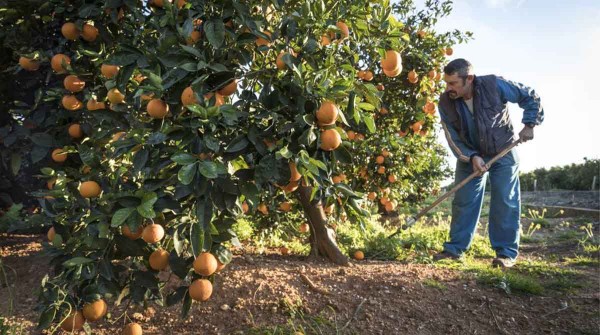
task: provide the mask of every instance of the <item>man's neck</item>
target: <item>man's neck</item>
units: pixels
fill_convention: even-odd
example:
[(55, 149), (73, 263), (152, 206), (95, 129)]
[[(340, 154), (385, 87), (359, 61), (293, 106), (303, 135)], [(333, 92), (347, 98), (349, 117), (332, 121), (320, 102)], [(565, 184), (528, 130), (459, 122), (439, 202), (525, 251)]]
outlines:
[(465, 100), (471, 100), (473, 97), (473, 91), (472, 89), (462, 98)]

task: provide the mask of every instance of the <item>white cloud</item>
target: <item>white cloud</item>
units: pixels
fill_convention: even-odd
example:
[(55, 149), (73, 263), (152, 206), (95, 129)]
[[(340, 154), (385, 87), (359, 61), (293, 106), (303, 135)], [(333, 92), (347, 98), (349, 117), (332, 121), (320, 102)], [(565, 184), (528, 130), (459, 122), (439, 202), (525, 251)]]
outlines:
[(509, 7), (520, 8), (521, 6), (525, 1), (526, 0), (486, 0), (485, 2), (487, 6), (495, 9), (499, 8), (503, 9), (507, 9)]

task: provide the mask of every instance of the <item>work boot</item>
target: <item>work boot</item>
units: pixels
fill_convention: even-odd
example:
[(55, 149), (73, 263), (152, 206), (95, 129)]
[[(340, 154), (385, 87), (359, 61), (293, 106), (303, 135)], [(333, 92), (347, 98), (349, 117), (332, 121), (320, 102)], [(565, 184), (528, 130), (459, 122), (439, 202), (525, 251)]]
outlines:
[(443, 251), (438, 253), (433, 256), (433, 260), (437, 262), (445, 259), (457, 260), (460, 259), (460, 256), (454, 254), (446, 251)]
[(516, 264), (516, 260), (509, 257), (500, 255), (492, 260), (492, 267), (503, 268), (510, 268), (512, 267)]

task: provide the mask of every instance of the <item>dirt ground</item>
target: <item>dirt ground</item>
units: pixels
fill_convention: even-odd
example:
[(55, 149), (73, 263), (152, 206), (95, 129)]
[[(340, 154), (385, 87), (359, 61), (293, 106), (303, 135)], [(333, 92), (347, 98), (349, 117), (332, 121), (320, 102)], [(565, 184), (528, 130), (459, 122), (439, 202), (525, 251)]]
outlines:
[[(236, 255), (232, 263), (216, 278), (214, 291), (210, 301), (202, 304), (195, 303), (186, 322), (179, 319), (180, 305), (167, 308), (157, 306), (146, 309), (130, 308), (129, 315), (143, 324), (145, 334), (224, 334), (267, 333), (264, 329), (288, 323), (294, 314), (296, 319), (322, 316), (327, 322), (312, 328), (305, 325), (303, 331), (307, 333), (372, 334), (597, 334), (600, 327), (599, 302), (599, 268), (587, 268), (588, 285), (574, 293), (548, 296), (509, 295), (496, 288), (481, 285), (465, 277), (459, 271), (437, 268), (431, 265), (403, 264), (398, 262), (368, 261), (355, 262), (352, 267), (340, 267), (323, 262), (308, 262), (299, 256), (261, 255)], [(22, 334), (43, 334), (33, 329), (38, 316), (33, 310), (36, 300), (35, 293), (43, 276), (49, 270), (46, 259), (38, 255), (44, 237), (39, 235), (1, 235), (0, 240), (1, 256), (8, 273), (15, 299), (13, 316), (9, 320), (24, 327)], [(119, 334), (124, 320), (113, 321), (124, 312), (122, 307), (110, 306), (111, 318), (93, 325), (93, 334)], [(8, 315), (8, 290), (3, 286), (0, 290), (0, 315)], [(445, 288), (426, 284), (431, 279), (442, 284)], [(311, 288), (301, 274), (305, 275), (316, 287)]]

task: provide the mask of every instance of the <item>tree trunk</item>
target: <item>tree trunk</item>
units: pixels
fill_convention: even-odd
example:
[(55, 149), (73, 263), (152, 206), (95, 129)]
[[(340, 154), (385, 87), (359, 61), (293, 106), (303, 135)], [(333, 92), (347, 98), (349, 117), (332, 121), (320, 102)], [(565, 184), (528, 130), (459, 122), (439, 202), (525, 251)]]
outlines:
[(349, 260), (340, 250), (337, 245), (335, 238), (335, 232), (326, 226), (327, 220), (321, 202), (317, 200), (311, 202), (310, 199), (312, 188), (308, 186), (304, 186), (300, 185), (298, 189), (298, 197), (306, 215), (310, 226), (310, 240), (311, 246), (310, 257), (314, 257), (323, 256), (327, 258), (331, 261), (339, 265), (350, 266)]

